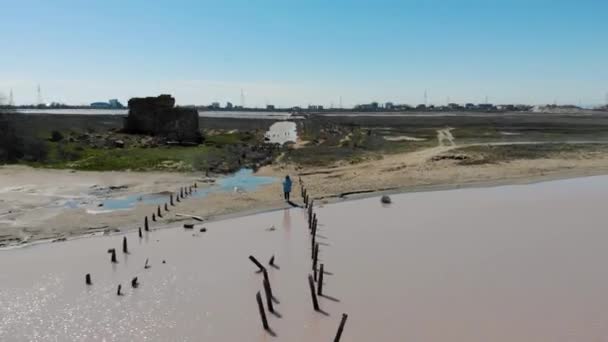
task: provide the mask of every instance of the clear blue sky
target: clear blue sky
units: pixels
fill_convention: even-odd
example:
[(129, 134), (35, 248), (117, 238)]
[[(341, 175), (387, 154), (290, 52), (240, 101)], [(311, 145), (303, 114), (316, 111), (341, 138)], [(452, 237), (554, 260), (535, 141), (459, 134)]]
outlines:
[(371, 101), (417, 104), (423, 101), (424, 90), (428, 89), (430, 103), (444, 104), (449, 99), (453, 102), (482, 102), (487, 95), (493, 103), (581, 103), (588, 104), (603, 103), (608, 89), (608, 1), (604, 0), (500, 0), (441, 1), (241, 0), (191, 1), (119, 0), (0, 0), (0, 91), (6, 95), (13, 88), (16, 103), (33, 103), (36, 99), (36, 84), (41, 84), (44, 100), (77, 104), (114, 98), (124, 101), (133, 96), (173, 93), (180, 104), (206, 104), (214, 101), (240, 103), (240, 90), (244, 90), (247, 105), (277, 105), (338, 104), (341, 95), (344, 106)]

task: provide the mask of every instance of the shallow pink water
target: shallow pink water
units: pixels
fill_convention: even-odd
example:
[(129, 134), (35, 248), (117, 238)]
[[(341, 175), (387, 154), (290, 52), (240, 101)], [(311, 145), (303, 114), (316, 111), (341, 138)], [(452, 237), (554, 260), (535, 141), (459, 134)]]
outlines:
[[(317, 209), (320, 225), (321, 258), (327, 269), (325, 293), (341, 301), (320, 298), (321, 306), (328, 316), (313, 311), (306, 277), (311, 270), (310, 247), (304, 212), (298, 208), (207, 224), (207, 234), (180, 229), (154, 231), (140, 241), (136, 234), (128, 234), (131, 254), (118, 253), (119, 264), (111, 265), (106, 249), (114, 247), (120, 252), (122, 236), (92, 238), (0, 251), (0, 341), (132, 340), (181, 341), (332, 341), (342, 312), (349, 314), (342, 341), (603, 341), (608, 339), (608, 275), (603, 261), (608, 259), (608, 230), (606, 226), (608, 195), (608, 177), (594, 177), (527, 185), (392, 195), (394, 204), (384, 208), (377, 198), (346, 202)], [(262, 277), (247, 258), (251, 253), (265, 263), (274, 253), (281, 270), (269, 269), (273, 289), (280, 302), (276, 307), (283, 318), (269, 316), (276, 338), (262, 331), (255, 299)], [(141, 288), (130, 289), (131, 277), (139, 276)], [(91, 272), (94, 286), (84, 286), (84, 274)], [(122, 283), (125, 296), (115, 296), (117, 283)], [(152, 268), (143, 270), (145, 259), (149, 257)], [(276, 231), (265, 230), (274, 224)]]

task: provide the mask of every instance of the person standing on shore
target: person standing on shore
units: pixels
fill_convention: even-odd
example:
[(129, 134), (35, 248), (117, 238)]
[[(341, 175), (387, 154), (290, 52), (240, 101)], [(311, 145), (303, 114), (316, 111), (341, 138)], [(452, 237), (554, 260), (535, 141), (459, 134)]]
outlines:
[(287, 201), (291, 200), (290, 199), (290, 194), (292, 187), (292, 182), (288, 174), (283, 182), (284, 199)]

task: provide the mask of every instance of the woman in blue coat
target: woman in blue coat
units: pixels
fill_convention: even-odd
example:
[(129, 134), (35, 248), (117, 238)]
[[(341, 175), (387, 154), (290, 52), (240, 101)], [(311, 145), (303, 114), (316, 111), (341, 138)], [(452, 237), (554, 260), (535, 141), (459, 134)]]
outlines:
[(291, 200), (290, 199), (290, 194), (292, 187), (292, 182), (288, 174), (283, 182), (284, 199), (287, 201)]

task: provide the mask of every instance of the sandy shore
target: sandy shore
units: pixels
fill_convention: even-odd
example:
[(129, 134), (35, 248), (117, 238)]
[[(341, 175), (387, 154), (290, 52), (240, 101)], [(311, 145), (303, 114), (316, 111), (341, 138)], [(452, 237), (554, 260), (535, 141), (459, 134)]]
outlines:
[[(138, 172), (87, 172), (40, 169), (18, 166), (0, 166), (0, 246), (14, 245), (49, 239), (67, 238), (95, 233), (107, 233), (130, 230), (142, 226), (144, 216), (153, 214), (157, 206), (152, 204), (138, 204), (134, 209), (92, 214), (102, 199), (142, 194), (168, 193), (206, 178), (199, 174)], [(527, 182), (593, 175), (608, 174), (608, 155), (565, 154), (549, 159), (517, 160), (495, 164), (475, 165), (459, 165), (456, 161), (447, 159), (437, 160), (436, 156), (448, 153), (456, 147), (451, 145), (435, 147), (411, 153), (388, 155), (380, 159), (354, 164), (344, 164), (329, 168), (299, 168), (290, 164), (277, 164), (259, 170), (258, 175), (282, 177), (287, 174), (301, 176), (313, 196), (326, 202), (334, 202), (349, 197), (360, 197), (379, 192), (401, 192)], [(212, 193), (205, 198), (187, 198), (153, 224), (156, 228), (187, 220), (174, 214), (189, 214), (201, 216), (211, 220), (232, 216), (288, 207), (282, 200), (280, 182), (262, 186), (251, 192), (228, 192)], [(293, 199), (299, 200), (299, 187), (296, 183)], [(78, 202), (78, 208), (66, 206), (67, 201)]]

